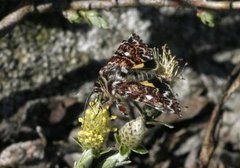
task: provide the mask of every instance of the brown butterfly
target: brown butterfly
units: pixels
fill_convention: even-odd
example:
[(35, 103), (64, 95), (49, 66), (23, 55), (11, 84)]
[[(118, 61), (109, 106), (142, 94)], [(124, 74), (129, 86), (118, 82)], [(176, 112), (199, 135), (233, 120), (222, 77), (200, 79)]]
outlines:
[(163, 112), (180, 114), (181, 110), (179, 103), (175, 97), (171, 89), (169, 82), (165, 79), (164, 79), (155, 71), (159, 65), (157, 61), (158, 61), (154, 55), (154, 49), (150, 48), (142, 41), (138, 35), (132, 34), (128, 40), (124, 40), (120, 45), (117, 50), (110, 59), (105, 66), (100, 69), (98, 78), (96, 82), (94, 87), (93, 94), (97, 95), (103, 104), (108, 103), (111, 105), (115, 103), (120, 112), (126, 113), (127, 110), (124, 101), (129, 100), (144, 104), (153, 108), (159, 111)]

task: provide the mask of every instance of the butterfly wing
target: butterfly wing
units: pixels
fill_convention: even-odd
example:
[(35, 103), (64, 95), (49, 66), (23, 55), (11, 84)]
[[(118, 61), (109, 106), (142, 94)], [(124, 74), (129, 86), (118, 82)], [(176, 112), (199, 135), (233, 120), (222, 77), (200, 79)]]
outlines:
[(138, 66), (143, 66), (145, 62), (151, 62), (155, 59), (154, 58), (152, 54), (152, 49), (148, 47), (148, 45), (143, 42), (138, 35), (134, 34), (132, 34), (129, 38), (128, 40), (123, 40), (122, 42), (114, 54), (104, 67), (100, 70), (99, 74), (103, 76), (106, 75), (117, 67), (121, 67), (125, 69), (134, 69), (141, 68)]
[(153, 81), (133, 82), (120, 83), (116, 88), (116, 92), (121, 96), (128, 99), (145, 104), (155, 109), (164, 113), (173, 113), (180, 114), (181, 110), (179, 102), (177, 100), (172, 92), (172, 91), (168, 84), (162, 81), (159, 81), (158, 79), (154, 79), (154, 80), (158, 80), (158, 81), (159, 82)]

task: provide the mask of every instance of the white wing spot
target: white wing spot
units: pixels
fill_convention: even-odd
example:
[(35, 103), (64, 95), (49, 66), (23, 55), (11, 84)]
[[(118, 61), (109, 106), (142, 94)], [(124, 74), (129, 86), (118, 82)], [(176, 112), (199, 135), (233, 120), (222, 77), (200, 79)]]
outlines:
[(169, 95), (169, 91), (167, 91), (164, 93), (163, 94), (164, 97), (168, 97)]
[(145, 97), (149, 100), (150, 100), (154, 97), (151, 95), (146, 95)]
[(128, 73), (128, 69), (127, 71), (126, 67), (121, 67), (121, 71), (126, 74)]
[(130, 53), (128, 52), (123, 53), (126, 55), (124, 56), (130, 56)]

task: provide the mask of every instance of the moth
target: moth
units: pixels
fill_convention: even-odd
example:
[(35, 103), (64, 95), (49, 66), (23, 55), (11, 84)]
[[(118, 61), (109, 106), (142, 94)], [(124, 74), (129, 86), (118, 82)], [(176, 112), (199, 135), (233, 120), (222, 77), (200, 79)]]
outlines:
[(151, 107), (161, 112), (174, 113), (180, 114), (181, 110), (179, 103), (175, 97), (172, 91), (170, 84), (168, 80), (163, 78), (158, 74), (159, 66), (159, 60), (154, 53), (155, 51), (154, 49), (149, 47), (142, 41), (138, 35), (132, 34), (128, 40), (124, 40), (120, 45), (116, 51), (106, 65), (100, 69), (98, 77), (94, 87), (93, 93), (97, 95), (103, 104), (107, 103), (110, 105), (115, 104), (119, 111), (125, 114), (127, 110), (124, 101), (128, 100), (143, 104)]

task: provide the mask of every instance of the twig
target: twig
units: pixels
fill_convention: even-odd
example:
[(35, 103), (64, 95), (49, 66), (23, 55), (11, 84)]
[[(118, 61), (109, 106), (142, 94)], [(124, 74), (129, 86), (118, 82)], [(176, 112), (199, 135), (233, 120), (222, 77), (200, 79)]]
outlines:
[[(198, 168), (203, 168), (207, 167), (214, 151), (217, 145), (217, 137), (218, 139), (220, 129), (219, 128), (222, 122), (221, 118), (223, 114), (223, 110), (221, 110), (222, 107), (224, 103), (236, 89), (240, 87), (240, 64), (238, 64), (234, 69), (232, 72), (225, 91), (220, 101), (214, 108), (212, 112), (212, 114), (207, 126), (202, 145), (200, 152), (199, 159)], [(219, 126), (218, 128), (217, 130), (217, 126)]]
[(37, 4), (31, 3), (20, 7), (3, 18), (0, 22), (0, 37), (9, 29), (18, 23), (22, 20), (29, 14), (36, 13), (41, 13), (53, 11), (62, 11), (66, 9), (82, 10), (97, 9), (107, 9), (119, 7), (131, 7), (144, 6), (161, 7), (165, 6), (177, 7), (181, 6), (188, 7), (204, 8), (208, 9), (221, 10), (229, 10), (233, 9), (238, 10), (240, 9), (240, 1), (217, 1), (195, 0), (91, 0), (85, 1), (77, 0), (73, 1), (65, 0), (58, 1), (50, 0), (48, 1), (34, 1), (39, 3)]
[(35, 7), (34, 6), (33, 4), (28, 4), (17, 9), (8, 15), (3, 18), (0, 22), (0, 37), (9, 29), (11, 28), (22, 20), (29, 14), (34, 13), (36, 11), (40, 13), (42, 13), (46, 12), (51, 9), (52, 9), (52, 5), (50, 2), (49, 4), (45, 4), (39, 5)]
[[(226, 1), (217, 1), (201, 0), (180, 0), (178, 1), (183, 1), (181, 2), (189, 5), (193, 7), (209, 9), (216, 10), (240, 10), (240, 1), (230, 1), (232, 0)], [(179, 0), (175, 0), (177, 1)]]

